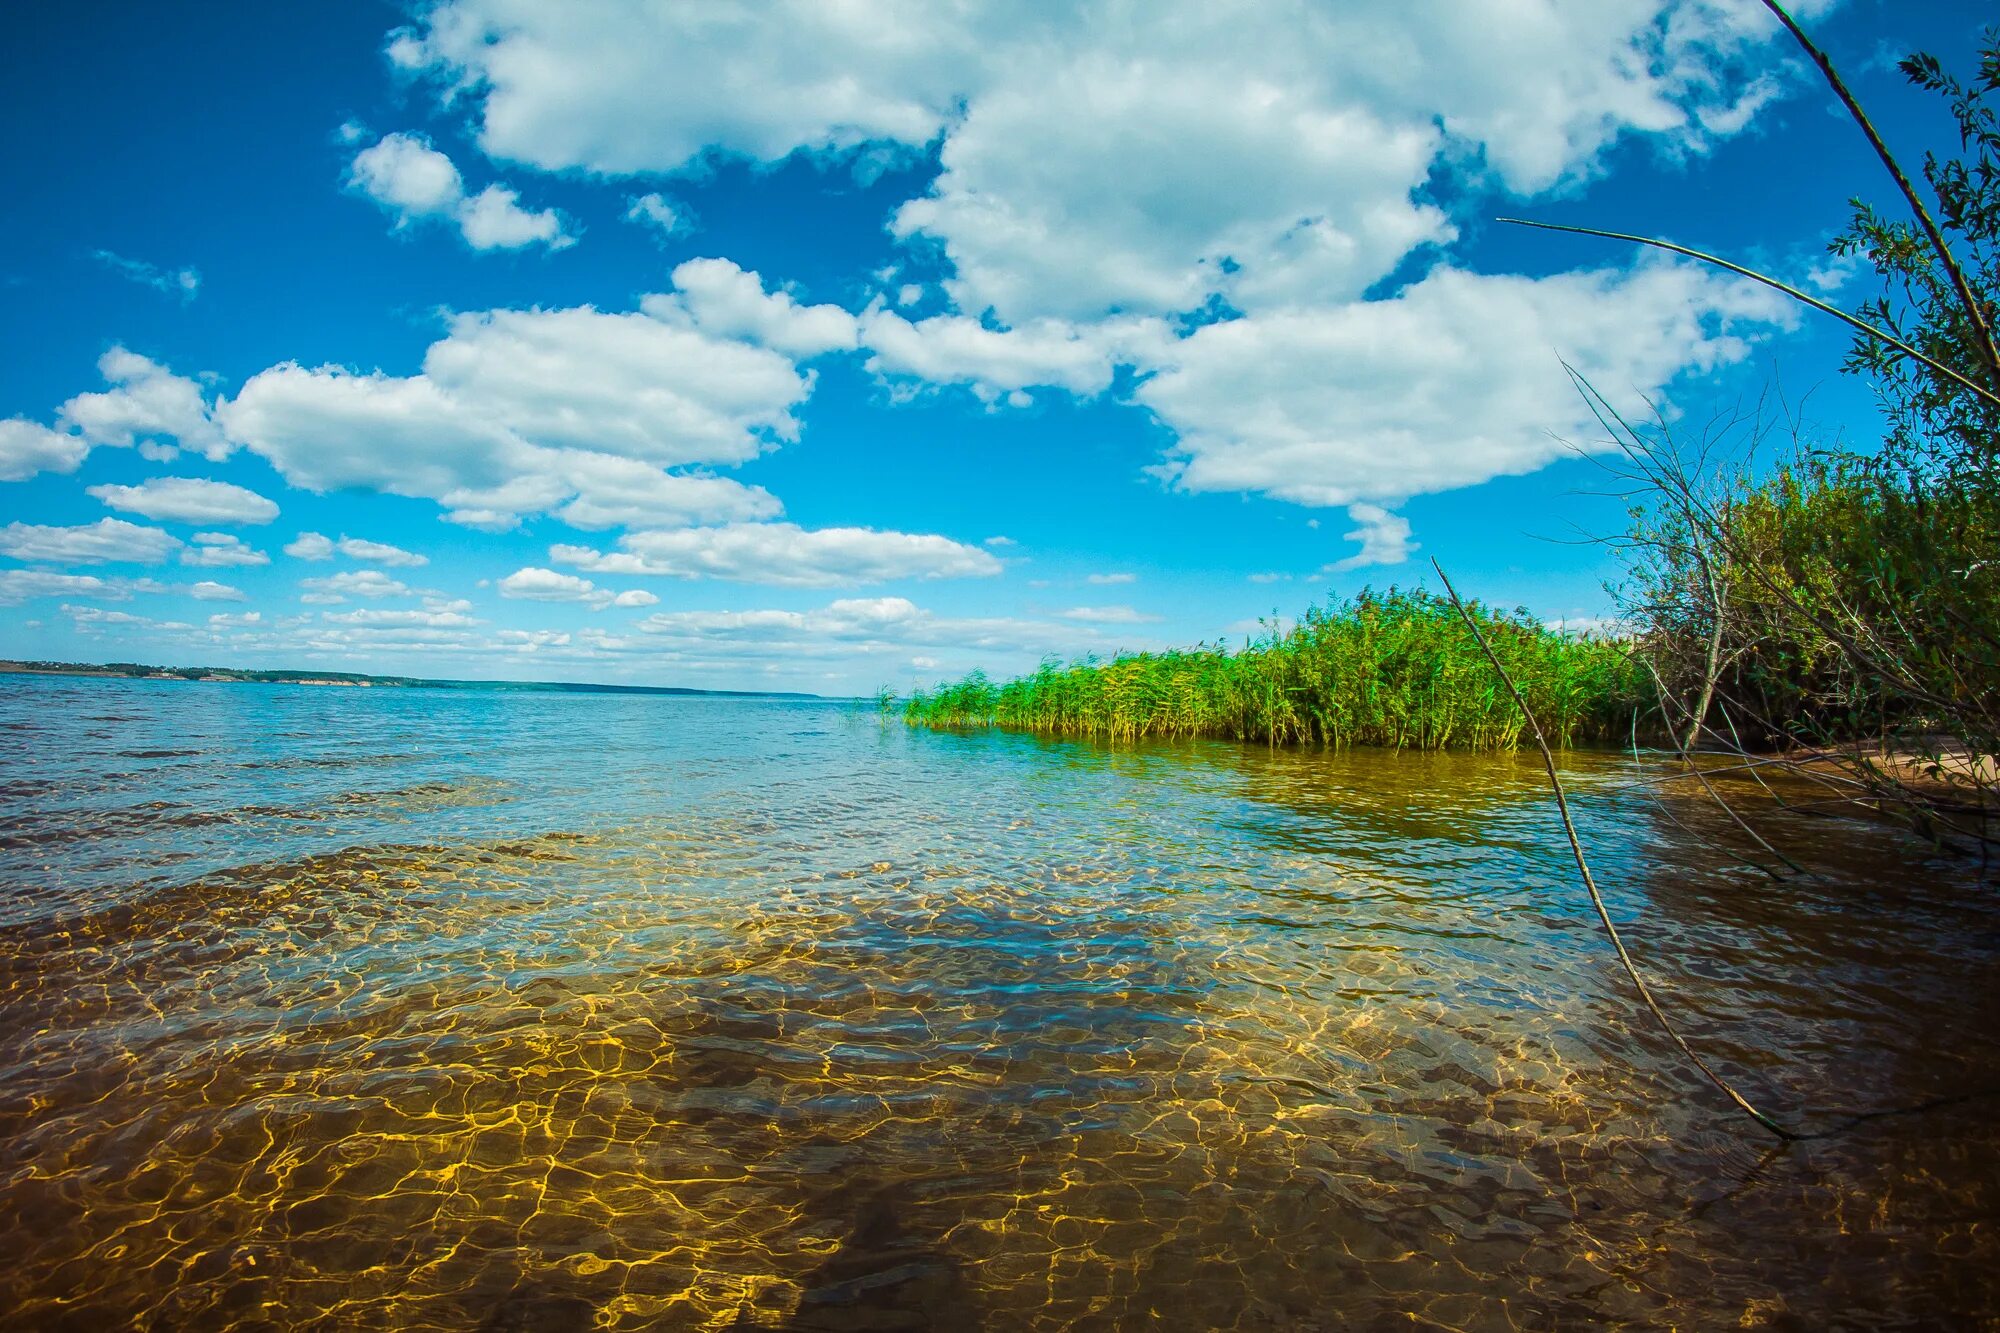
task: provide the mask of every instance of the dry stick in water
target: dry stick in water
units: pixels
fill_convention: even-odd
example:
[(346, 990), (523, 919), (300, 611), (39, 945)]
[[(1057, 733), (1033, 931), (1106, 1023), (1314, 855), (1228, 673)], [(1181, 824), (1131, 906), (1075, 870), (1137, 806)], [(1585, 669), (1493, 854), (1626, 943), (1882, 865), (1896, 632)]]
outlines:
[[(1783, 852), (1774, 846), (1745, 821), (1720, 795), (1696, 762), (1687, 745), (1681, 742), (1669, 723), (1669, 736), (1675, 743), (1677, 753), (1685, 766), (1716, 805), (1746, 834), (1794, 873), (1805, 874), (1804, 869)], [(1669, 698), (1664, 682), (1650, 660), (1641, 659), (1652, 679), (1662, 701)], [(1752, 862), (1758, 870), (1774, 879), (1782, 879), (1779, 875), (1762, 865)]]
[(1707, 1064), (1678, 1031), (1654, 997), (1621, 940), (1590, 869), (1575, 828), (1551, 750), (1534, 713), (1435, 558), (1432, 562), (1452, 603), (1520, 709), (1541, 754), (1573, 856), (1592, 903), (1627, 974), (1640, 997), (1665, 1032), (1694, 1065), (1740, 1109), (1783, 1141), (1794, 1141), (1803, 1137), (1761, 1112)]

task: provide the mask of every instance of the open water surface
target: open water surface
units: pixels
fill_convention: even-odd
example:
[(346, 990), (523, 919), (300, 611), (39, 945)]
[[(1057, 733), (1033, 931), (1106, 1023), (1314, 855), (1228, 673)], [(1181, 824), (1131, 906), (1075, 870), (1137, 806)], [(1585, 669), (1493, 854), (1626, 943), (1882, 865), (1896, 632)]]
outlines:
[(19, 677), (0, 678), (0, 1325), (10, 1329), (1385, 1329), (1994, 1327), (2000, 1315), (2000, 913), (1980, 871), (1875, 825), (1759, 808), (1758, 826), (1811, 873), (1781, 884), (1745, 862), (1737, 830), (1654, 757), (1569, 755), (1581, 826), (1616, 917), (1694, 1043), (1768, 1110), (1816, 1130), (1858, 1111), (1933, 1105), (1781, 1149), (1679, 1062), (1632, 998), (1583, 896), (1531, 758), (1300, 752), (1208, 743), (1127, 747), (907, 731), (846, 704), (205, 684)]

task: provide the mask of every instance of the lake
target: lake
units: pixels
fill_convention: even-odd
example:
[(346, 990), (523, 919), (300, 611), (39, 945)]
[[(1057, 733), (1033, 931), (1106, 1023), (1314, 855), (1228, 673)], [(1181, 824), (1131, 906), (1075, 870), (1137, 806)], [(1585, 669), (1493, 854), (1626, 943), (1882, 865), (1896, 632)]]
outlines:
[(1579, 884), (1532, 757), (1324, 752), (1206, 743), (1119, 746), (908, 730), (852, 703), (15, 678), (0, 679), (0, 1304), (9, 1329), (1120, 1328), (1968, 1327), (2000, 1319), (2000, 910), (1977, 862), (1940, 856), (1883, 825), (1763, 809), (1758, 826), (1810, 873), (1781, 883), (1748, 863), (1736, 828), (1657, 756), (1567, 755), (1581, 830), (1615, 917), (1689, 1039), (1767, 1111), (1830, 1136), (1782, 1148), (1684, 1065), (1633, 998)]

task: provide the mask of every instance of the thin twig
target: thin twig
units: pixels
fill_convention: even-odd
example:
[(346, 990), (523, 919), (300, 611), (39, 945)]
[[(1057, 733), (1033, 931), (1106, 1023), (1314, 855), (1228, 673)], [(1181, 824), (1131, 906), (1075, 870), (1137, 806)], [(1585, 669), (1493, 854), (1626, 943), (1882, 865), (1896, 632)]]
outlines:
[(1432, 563), (1450, 599), (1523, 714), (1543, 759), (1573, 856), (1592, 903), (1627, 974), (1640, 997), (1659, 1024), (1687, 1058), (1740, 1109), (1781, 1140), (1790, 1142), (1801, 1136), (1761, 1112), (1707, 1064), (1678, 1031), (1654, 997), (1629, 954), (1609, 914), (1579, 840), (1553, 756), (1539, 721), (1435, 558)]
[(1832, 305), (1783, 282), (1708, 253), (1655, 238), (1594, 228), (1507, 217), (1495, 218), (1500, 223), (1620, 240), (1661, 249), (1700, 260), (1773, 288), (1813, 308), (1834, 316), (1870, 337), (1885, 343), (1955, 382), (1995, 406), (2000, 408), (2000, 393), (1980, 385), (1961, 373), (1886, 332)]
[[(1687, 769), (1697, 780), (1707, 794), (1740, 829), (1795, 873), (1806, 874), (1803, 868), (1763, 837), (1730, 806), (1715, 789), (1704, 772), (1695, 762), (1686, 745), (1679, 743), (1669, 723), (1669, 736), (1676, 741), (1677, 752)], [(1649, 659), (1641, 660), (1651, 676), (1664, 706), (1670, 695), (1657, 669)], [(1775, 880), (1783, 879), (1777, 873), (1758, 863), (1751, 862), (1758, 870)]]
[(1978, 338), (1979, 349), (1996, 386), (2000, 386), (2000, 352), (1982, 306), (1952, 251), (1914, 186), (1880, 136), (1869, 117), (1839, 75), (1829, 58), (1776, 0), (1762, 0), (1766, 8), (1780, 21), (1820, 70), (1828, 84), (1852, 116), (1907, 201), (1933, 249), (1950, 278), (1956, 294)]

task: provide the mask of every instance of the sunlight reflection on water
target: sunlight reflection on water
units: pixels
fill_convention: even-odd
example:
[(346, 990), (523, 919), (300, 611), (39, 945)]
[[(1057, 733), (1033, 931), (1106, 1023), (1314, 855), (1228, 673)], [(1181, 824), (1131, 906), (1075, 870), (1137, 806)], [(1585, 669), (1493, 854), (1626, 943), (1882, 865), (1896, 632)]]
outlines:
[[(1976, 1323), (2000, 1312), (1995, 1103), (1975, 1101), (1773, 1154), (1639, 1019), (1575, 885), (1533, 764), (1514, 757), (1337, 755), (1209, 744), (1116, 747), (910, 732), (843, 705), (608, 696), (461, 694), (13, 678), (0, 683), (0, 1298), (13, 1327), (643, 1328), (1183, 1327), (1911, 1326)], [(1765, 825), (1817, 878), (1780, 888), (1732, 855), (1725, 824), (1681, 793), (1657, 803), (1626, 784), (1662, 770), (1651, 759), (1572, 755), (1585, 835), (1631, 942), (1699, 1046), (1773, 1108), (1863, 1108), (1976, 1091), (1995, 1082), (2000, 915), (1966, 869), (1923, 857), (1889, 831), (1770, 815)]]

